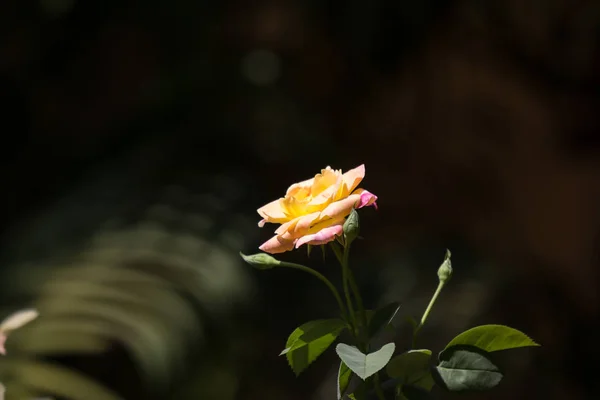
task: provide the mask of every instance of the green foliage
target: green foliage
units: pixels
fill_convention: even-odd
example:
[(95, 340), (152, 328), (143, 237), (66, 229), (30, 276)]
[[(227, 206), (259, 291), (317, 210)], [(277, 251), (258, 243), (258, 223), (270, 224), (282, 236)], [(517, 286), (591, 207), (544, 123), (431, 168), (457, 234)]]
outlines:
[(523, 347), (540, 346), (529, 337), (516, 329), (501, 325), (483, 325), (465, 331), (454, 338), (439, 355), (440, 364), (435, 368), (436, 372), (435, 376), (440, 386), (450, 391), (486, 390), (494, 387), (499, 383), (503, 376), (499, 369), (490, 358), (490, 353), (492, 352)]
[(473, 346), (466, 346), (460, 345), (448, 348), (442, 353), (439, 365), (435, 367), (434, 374), (434, 378), (441, 387), (449, 391), (457, 392), (486, 390), (495, 387), (501, 380), (503, 376), (499, 369), (492, 361), (489, 357), (489, 353)]
[(337, 399), (340, 400), (344, 394), (350, 382), (351, 376), (352, 376), (352, 372), (344, 362), (340, 360), (340, 365), (338, 370), (337, 387)]
[(329, 319), (325, 320), (316, 320), (308, 322), (295, 329), (287, 340), (286, 347), (279, 355), (285, 355), (292, 370), (298, 375), (305, 369), (329, 347), (346, 327), (346, 323), (342, 320), (338, 319)]
[[(430, 391), (436, 383), (444, 389), (453, 392), (478, 391), (490, 389), (499, 384), (503, 375), (490, 358), (490, 352), (539, 345), (523, 333), (504, 325), (484, 325), (467, 330), (454, 338), (439, 355), (439, 365), (431, 367), (432, 350), (422, 349), (410, 350), (394, 357), (395, 343), (384, 344), (379, 350), (365, 354), (361, 349), (368, 349), (375, 337), (385, 328), (393, 328), (392, 322), (401, 307), (397, 301), (374, 310), (365, 310), (361, 296), (348, 261), (350, 243), (358, 237), (360, 227), (358, 213), (353, 209), (343, 225), (344, 235), (330, 244), (340, 264), (346, 304), (342, 301), (337, 290), (329, 280), (318, 272), (302, 265), (275, 261), (269, 256), (249, 260), (243, 255), (246, 261), (257, 264), (257, 268), (266, 269), (278, 265), (292, 267), (314, 275), (328, 286), (336, 299), (344, 321), (339, 319), (311, 321), (296, 329), (290, 336), (285, 349), (281, 354), (285, 354), (291, 367), (297, 375), (301, 372), (335, 341), (339, 334), (347, 327), (355, 345), (340, 343), (335, 348), (340, 360), (337, 379), (337, 399), (342, 400), (354, 373), (362, 380), (346, 398), (364, 400), (368, 389), (381, 400), (385, 395), (377, 373), (383, 369), (392, 380), (387, 382), (389, 388), (395, 385), (395, 400), (428, 400), (432, 398)], [(451, 252), (447, 249), (444, 259), (437, 272), (438, 285), (419, 321), (408, 315), (407, 320), (412, 328), (412, 348), (416, 346), (417, 338), (441, 292), (452, 276)]]
[(431, 351), (423, 349), (421, 350), (412, 350), (401, 354), (393, 358), (386, 366), (386, 373), (392, 378), (400, 379), (402, 385), (410, 385), (419, 387), (430, 392), (434, 384), (433, 378), (430, 371)]
[(445, 351), (451, 347), (458, 345), (468, 345), (476, 347), (487, 352), (491, 352), (522, 347), (540, 346), (526, 335), (516, 329), (501, 325), (483, 325), (472, 328), (458, 335), (446, 346)]
[(355, 347), (342, 343), (341, 343), (336, 346), (336, 351), (341, 360), (358, 376), (364, 380), (371, 376), (385, 367), (392, 357), (395, 350), (395, 343), (388, 343), (373, 353), (365, 354)]

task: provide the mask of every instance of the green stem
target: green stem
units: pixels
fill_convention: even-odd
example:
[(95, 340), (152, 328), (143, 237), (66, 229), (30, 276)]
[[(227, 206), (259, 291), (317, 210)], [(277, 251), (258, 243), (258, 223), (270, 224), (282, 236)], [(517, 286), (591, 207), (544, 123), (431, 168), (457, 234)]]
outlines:
[(342, 274), (343, 288), (345, 297), (347, 304), (349, 314), (350, 322), (352, 326), (352, 331), (355, 337), (356, 333), (357, 326), (355, 313), (352, 301), (350, 295), (348, 284), (348, 273), (347, 262), (345, 265), (343, 261), (343, 256), (340, 252), (340, 250), (335, 243), (330, 243), (336, 257), (340, 263), (342, 267)]
[(358, 328), (356, 319), (356, 315), (352, 301), (350, 296), (350, 292), (348, 284), (349, 284), (349, 271), (347, 266), (342, 266), (343, 283), (343, 287), (346, 300), (350, 316), (352, 323), (355, 336), (357, 335), (357, 330)]
[[(356, 325), (356, 330), (355, 337), (359, 344), (359, 346), (364, 353), (368, 352), (369, 343), (367, 331), (368, 325), (365, 307), (357, 284), (353, 274), (349, 266), (350, 243), (344, 246), (343, 254), (339, 258), (339, 254), (336, 255), (342, 266), (342, 270), (345, 271), (345, 282), (349, 283), (354, 297), (357, 303), (359, 313), (361, 320), (361, 330)], [(385, 397), (381, 388), (378, 372), (372, 378), (376, 394), (380, 400), (385, 400)], [(346, 293), (348, 293), (348, 288), (346, 284), (345, 289)], [(366, 394), (363, 390), (363, 397)], [(367, 387), (363, 385), (363, 389)]]
[(414, 349), (416, 345), (416, 339), (419, 332), (425, 323), (432, 309), (432, 308), (440, 294), (444, 286), (446, 281), (440, 281), (435, 292), (434, 293), (421, 319), (418, 325), (413, 332), (412, 347)]
[[(353, 294), (356, 300), (358, 308), (359, 315), (361, 319), (362, 331), (364, 333), (366, 333), (367, 325), (367, 321), (366, 312), (359, 289), (353, 274), (349, 267), (349, 260), (350, 245), (344, 246), (344, 251), (342, 261), (347, 271), (347, 277)], [(367, 342), (365, 343), (363, 351), (367, 351)], [(365, 337), (365, 342), (369, 341)]]
[(343, 318), (347, 321), (346, 310), (344, 304), (338, 291), (332, 283), (323, 275), (317, 271), (313, 269), (300, 264), (293, 263), (287, 262), (281, 262), (279, 266), (291, 268), (306, 272), (314, 276), (320, 280), (328, 287), (335, 298), (337, 302), (341, 312)]
[(349, 269), (349, 277), (348, 275), (350, 285), (357, 302), (358, 310), (360, 314), (363, 327), (367, 328), (367, 322), (366, 311), (363, 305), (362, 299), (360, 295), (359, 289), (352, 273)]

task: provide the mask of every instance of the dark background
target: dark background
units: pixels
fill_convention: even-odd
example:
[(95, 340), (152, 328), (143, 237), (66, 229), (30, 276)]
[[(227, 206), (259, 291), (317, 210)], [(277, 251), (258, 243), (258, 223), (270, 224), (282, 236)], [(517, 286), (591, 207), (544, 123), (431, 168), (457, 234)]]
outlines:
[[(167, 322), (158, 319), (162, 339), (146, 349), (149, 364), (140, 368), (120, 335), (112, 335), (108, 352), (73, 356), (67, 348), (37, 352), (16, 338), (0, 368), (8, 387), (28, 374), (11, 370), (13, 364), (33, 356), (68, 365), (91, 376), (130, 399), (163, 398), (272, 399), (333, 398), (335, 354), (328, 353), (297, 379), (279, 356), (287, 335), (300, 323), (334, 314), (334, 304), (319, 282), (291, 271), (252, 272), (237, 260), (237, 251), (251, 252), (272, 233), (272, 225), (258, 230), (256, 208), (282, 195), (289, 184), (310, 177), (326, 165), (347, 170), (365, 162), (367, 174), (362, 186), (379, 195), (379, 211), (363, 211), (363, 240), (352, 258), (370, 307), (393, 300), (402, 301), (405, 312), (420, 315), (436, 285), (435, 273), (447, 246), (452, 250), (455, 274), (423, 332), (422, 344), (437, 351), (458, 332), (476, 324), (499, 323), (516, 327), (543, 344), (543, 348), (506, 354), (507, 378), (495, 391), (465, 398), (592, 399), (600, 393), (592, 367), (598, 354), (596, 343), (600, 177), (600, 2), (563, 0), (445, 1), (441, 0), (307, 1), (3, 0), (0, 5), (0, 127), (2, 134), (1, 279), (3, 313), (34, 304), (49, 320), (57, 309), (69, 317), (71, 301), (52, 306), (66, 291), (46, 292), (61, 270), (105, 263), (119, 269), (126, 255), (135, 268), (149, 269), (176, 288), (192, 278), (178, 275), (175, 259), (187, 258), (207, 285), (199, 299), (188, 300), (202, 324), (202, 339), (192, 340), (178, 370), (152, 352), (168, 339), (180, 341)], [(120, 248), (110, 261), (95, 259), (95, 250)], [(313, 256), (310, 262), (335, 278), (337, 269)], [(224, 259), (231, 264), (220, 284), (214, 277)], [(156, 364), (164, 381), (142, 379)], [(304, 251), (281, 257), (306, 262)], [(93, 281), (95, 274), (83, 271), (79, 282)], [(149, 232), (162, 238), (159, 246), (149, 240)], [(133, 254), (133, 244), (153, 254)], [(405, 345), (405, 330), (400, 329), (398, 344)], [(26, 329), (35, 337), (36, 323)]]

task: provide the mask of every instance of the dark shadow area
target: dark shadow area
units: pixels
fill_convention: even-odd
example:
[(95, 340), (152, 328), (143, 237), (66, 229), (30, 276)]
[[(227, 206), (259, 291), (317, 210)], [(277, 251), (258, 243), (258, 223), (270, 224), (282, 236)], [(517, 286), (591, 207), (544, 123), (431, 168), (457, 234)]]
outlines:
[[(44, 317), (7, 341), (8, 355), (0, 360), (0, 381), (16, 392), (33, 386), (41, 394), (51, 386), (93, 389), (82, 376), (129, 399), (301, 400), (335, 399), (336, 354), (330, 350), (297, 378), (280, 354), (288, 335), (301, 323), (335, 315), (337, 305), (321, 282), (294, 270), (255, 271), (241, 261), (238, 252), (252, 253), (273, 234), (273, 224), (259, 230), (257, 208), (283, 195), (290, 184), (309, 178), (327, 165), (345, 170), (366, 164), (365, 188), (379, 196), (379, 209), (361, 211), (361, 240), (353, 247), (352, 264), (369, 309), (398, 300), (403, 314), (421, 315), (437, 283), (436, 271), (447, 247), (452, 250), (454, 274), (421, 334), (421, 342), (437, 354), (452, 337), (472, 326), (491, 323), (506, 324), (525, 332), (544, 346), (503, 360), (507, 374), (495, 390), (460, 398), (511, 399), (594, 399), (600, 392), (592, 363), (599, 356), (595, 341), (598, 312), (600, 205), (600, 5), (594, 1), (454, 1), (446, 0), (310, 1), (4, 0), (0, 6), (0, 127), (4, 140), (1, 147), (0, 258), (1, 316), (34, 305)], [(339, 284), (339, 273), (331, 253), (324, 263), (318, 250), (307, 260), (305, 249), (280, 255), (286, 261), (310, 264)], [(408, 324), (396, 337), (398, 352), (410, 345)]]

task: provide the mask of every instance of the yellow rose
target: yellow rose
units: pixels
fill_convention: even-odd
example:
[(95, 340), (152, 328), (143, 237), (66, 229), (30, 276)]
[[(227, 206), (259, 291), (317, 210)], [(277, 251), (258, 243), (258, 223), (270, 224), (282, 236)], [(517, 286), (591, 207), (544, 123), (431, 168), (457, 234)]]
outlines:
[(355, 189), (365, 176), (365, 168), (364, 164), (343, 174), (340, 170), (333, 170), (328, 166), (313, 178), (293, 185), (289, 187), (284, 197), (274, 201), (258, 209), (258, 213), (263, 219), (257, 224), (262, 228), (266, 222), (282, 224), (275, 232), (275, 236), (260, 246), (261, 250), (271, 254), (280, 253), (297, 248), (304, 244), (316, 245), (328, 243), (342, 234), (343, 223), (352, 210), (372, 205), (376, 207), (377, 196), (363, 189)]

